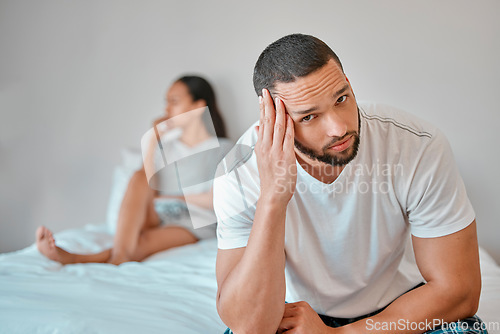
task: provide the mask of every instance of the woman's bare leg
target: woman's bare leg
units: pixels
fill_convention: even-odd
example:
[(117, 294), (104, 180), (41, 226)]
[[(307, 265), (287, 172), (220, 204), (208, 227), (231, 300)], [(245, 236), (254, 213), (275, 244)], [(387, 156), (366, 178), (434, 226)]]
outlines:
[(154, 197), (157, 193), (148, 185), (144, 171), (142, 170), (135, 173), (131, 179), (121, 205), (113, 248), (94, 254), (76, 254), (70, 253), (56, 246), (51, 231), (42, 226), (37, 231), (37, 247), (46, 257), (64, 264), (96, 262), (102, 263), (106, 262), (117, 265), (129, 261), (140, 261), (153, 254), (160, 251), (196, 242), (197, 238), (190, 232), (182, 227), (172, 226), (160, 227), (160, 220), (154, 208)]
[(154, 204), (153, 200), (156, 192), (149, 187), (144, 171), (143, 169), (134, 173), (130, 180), (120, 208), (113, 248), (105, 250), (96, 254), (76, 254), (70, 253), (56, 246), (51, 231), (42, 226), (37, 229), (36, 236), (37, 247), (41, 253), (50, 259), (65, 264), (73, 263), (106, 262), (117, 264), (131, 260), (135, 252), (141, 231), (146, 228), (151, 228), (159, 226), (159, 219), (154, 209)]
[(130, 181), (122, 202), (119, 213), (116, 232), (111, 256), (108, 261), (109, 263), (118, 264), (132, 260), (138, 246), (139, 238), (142, 231), (148, 228), (158, 227), (160, 224), (160, 220), (154, 208), (154, 198), (157, 192), (149, 187), (144, 170), (135, 172)]
[(151, 255), (164, 250), (189, 244), (196, 243), (198, 240), (193, 234), (183, 227), (171, 225), (173, 226), (163, 226), (147, 229), (142, 232), (140, 236), (137, 248), (131, 259), (133, 261), (141, 261)]
[[(197, 238), (184, 228), (176, 226), (164, 226), (160, 227), (144, 229), (140, 234), (138, 244), (134, 252), (128, 260), (131, 261), (141, 261), (153, 254), (171, 248), (185, 245), (197, 242)], [(66, 251), (59, 247), (55, 246), (55, 242), (51, 232), (46, 228), (42, 226), (37, 229), (37, 246), (41, 253), (50, 259), (64, 264), (81, 263), (102, 263), (111, 262), (112, 249), (108, 249), (96, 254), (74, 254)], [(126, 261), (121, 262), (112, 264), (119, 264)]]
[(36, 241), (37, 247), (41, 253), (50, 259), (65, 264), (95, 262), (107, 262), (111, 255), (111, 248), (95, 254), (76, 254), (70, 253), (55, 245), (55, 241), (51, 231), (44, 226), (40, 226), (36, 232)]

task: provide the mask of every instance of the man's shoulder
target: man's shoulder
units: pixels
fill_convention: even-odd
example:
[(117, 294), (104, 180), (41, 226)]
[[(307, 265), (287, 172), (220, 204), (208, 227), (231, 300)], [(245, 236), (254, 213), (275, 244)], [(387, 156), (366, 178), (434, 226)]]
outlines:
[(401, 134), (408, 134), (409, 136), (413, 136), (432, 139), (437, 134), (438, 130), (434, 125), (414, 115), (396, 107), (387, 104), (363, 101), (358, 103), (361, 118), (372, 125), (372, 129), (382, 129), (386, 130), (391, 129), (396, 131)]
[[(257, 167), (256, 158), (254, 152), (254, 148), (257, 141), (257, 133), (254, 127), (258, 124), (258, 120), (248, 128), (232, 147), (219, 164), (216, 175), (220, 179), (218, 183), (226, 182), (227, 180), (234, 181), (235, 172), (242, 173), (257, 174)], [(246, 175), (244, 176), (248, 177), (251, 175)], [(238, 177), (238, 182), (240, 182)]]

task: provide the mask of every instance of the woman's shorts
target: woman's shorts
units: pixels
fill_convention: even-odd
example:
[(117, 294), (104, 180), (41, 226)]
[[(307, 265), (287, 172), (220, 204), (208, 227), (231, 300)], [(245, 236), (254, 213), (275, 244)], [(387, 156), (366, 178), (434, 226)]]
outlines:
[[(204, 217), (205, 221), (201, 224), (204, 227), (195, 227), (193, 223), (193, 219), (200, 219), (196, 211), (191, 213), (184, 201), (172, 199), (156, 199), (154, 203), (155, 205), (155, 209), (161, 221), (161, 226), (179, 226), (184, 228), (194, 235), (199, 240), (213, 238), (216, 236), (216, 219), (213, 211), (205, 213)], [(191, 215), (197, 215), (196, 217), (191, 217)], [(196, 226), (200, 226), (199, 222)]]

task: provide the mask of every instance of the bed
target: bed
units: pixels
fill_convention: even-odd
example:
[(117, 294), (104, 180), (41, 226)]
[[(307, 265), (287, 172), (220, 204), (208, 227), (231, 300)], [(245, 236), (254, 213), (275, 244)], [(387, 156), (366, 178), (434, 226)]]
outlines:
[[(78, 264), (62, 266), (41, 256), (34, 245), (18, 251), (0, 255), (0, 333), (59, 333), (63, 334), (82, 333), (179, 333), (183, 334), (224, 333), (225, 327), (217, 315), (215, 304), (216, 286), (215, 273), (216, 239), (208, 239), (195, 244), (169, 250), (153, 255), (141, 263), (131, 262), (116, 266), (105, 264)], [(490, 326), (490, 333), (500, 333), (500, 266), (481, 248), (481, 259), (483, 287), (478, 315)], [(55, 235), (58, 244), (66, 249), (77, 252), (96, 252), (111, 245), (112, 237), (108, 225), (88, 225), (82, 228), (64, 231)]]
[[(63, 334), (76, 333), (88, 334), (99, 333), (224, 333), (225, 327), (218, 316), (215, 305), (216, 287), (215, 273), (216, 239), (209, 239), (198, 243), (157, 253), (141, 263), (131, 262), (116, 266), (108, 264), (78, 264), (62, 266), (41, 256), (34, 245), (19, 251), (0, 255), (0, 333), (59, 333)], [(95, 252), (110, 246), (113, 238), (106, 225), (88, 225), (81, 229), (68, 230), (55, 235), (58, 245), (71, 251), (80, 252)]]

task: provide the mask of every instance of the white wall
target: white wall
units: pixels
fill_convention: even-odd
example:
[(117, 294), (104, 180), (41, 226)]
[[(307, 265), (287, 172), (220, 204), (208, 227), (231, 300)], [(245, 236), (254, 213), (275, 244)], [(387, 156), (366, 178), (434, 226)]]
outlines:
[(499, 79), (500, 1), (425, 0), (421, 1), (256, 1), (240, 4), (230, 1), (77, 1), (10, 1), (0, 0), (0, 252), (15, 250), (32, 243), (36, 227), (42, 223), (55, 231), (104, 221), (113, 167), (120, 161), (119, 149), (126, 146), (139, 146), (140, 137), (149, 127), (152, 120), (163, 112), (163, 94), (171, 81), (185, 71), (204, 74), (215, 84), (231, 136), (234, 140), (258, 117), (257, 106), (251, 79), (254, 62), (265, 46), (285, 34), (296, 32), (313, 34), (324, 40), (339, 54), (359, 99), (386, 102), (405, 109), (434, 123), (444, 131), (451, 143), (477, 214), (480, 242), (500, 261), (500, 228), (495, 207), (500, 204), (497, 173), (500, 113), (495, 102)]

